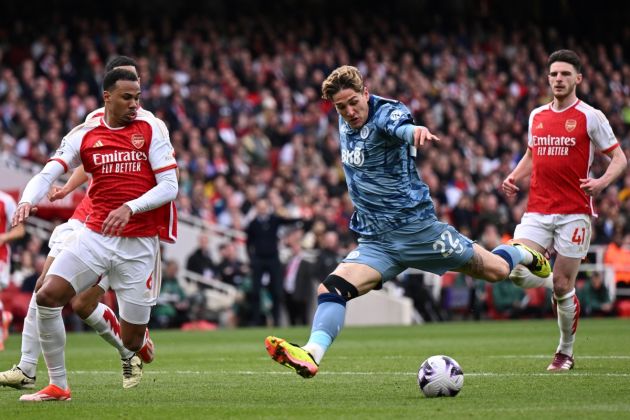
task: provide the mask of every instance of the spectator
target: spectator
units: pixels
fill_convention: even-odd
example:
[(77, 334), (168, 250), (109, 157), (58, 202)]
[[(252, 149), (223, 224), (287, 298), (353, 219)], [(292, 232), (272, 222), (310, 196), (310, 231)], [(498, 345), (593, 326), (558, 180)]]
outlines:
[(198, 236), (198, 247), (188, 258), (186, 268), (189, 271), (200, 274), (205, 278), (211, 278), (215, 277), (216, 267), (210, 255), (209, 242), (209, 238), (208, 234), (204, 232)]
[(302, 247), (303, 229), (295, 229), (286, 236), (285, 240), (290, 252), (290, 256), (284, 268), (284, 281), (285, 303), (289, 319), (290, 325), (306, 325), (312, 314), (312, 307), (316, 293), (316, 286), (313, 271), (313, 264), (307, 259)]
[(607, 247), (604, 257), (604, 263), (612, 266), (614, 270), (617, 287), (630, 287), (630, 232), (625, 233), (617, 232), (613, 238), (613, 240)]
[(614, 307), (610, 296), (610, 292), (608, 288), (605, 284), (602, 276), (600, 272), (597, 271), (592, 273), (591, 280), (586, 282), (584, 286), (580, 291), (580, 296), (581, 308), (585, 316), (614, 316)]
[(183, 323), (188, 321), (189, 302), (185, 294), (178, 281), (178, 274), (179, 268), (176, 262), (171, 260), (166, 262), (166, 267), (163, 272), (161, 290), (157, 303), (152, 312), (152, 319), (155, 323), (154, 327), (161, 328), (179, 328)]
[(279, 216), (273, 212), (266, 198), (260, 198), (255, 205), (255, 216), (246, 229), (247, 237), (247, 247), (252, 269), (252, 287), (248, 299), (251, 316), (248, 325), (263, 325), (260, 301), (263, 275), (267, 274), (269, 279), (269, 290), (272, 300), (272, 310), (273, 324), (277, 327), (280, 323), (280, 309), (282, 305), (283, 294), (282, 285), (282, 267), (279, 259), (278, 248), (278, 230), (282, 225), (299, 223), (302, 219), (297, 218), (292, 219)]

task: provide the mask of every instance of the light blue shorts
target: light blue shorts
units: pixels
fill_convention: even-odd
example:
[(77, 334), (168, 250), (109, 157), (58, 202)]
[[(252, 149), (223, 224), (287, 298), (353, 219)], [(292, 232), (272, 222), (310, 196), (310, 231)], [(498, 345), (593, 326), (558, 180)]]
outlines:
[(347, 263), (359, 263), (368, 265), (381, 273), (383, 281), (391, 280), (407, 268), (415, 268), (441, 275), (447, 271), (459, 268), (471, 259), (473, 255), (473, 241), (460, 233), (453, 226), (432, 219), (422, 221), (418, 221), (390, 232), (378, 235), (363, 236), (358, 240), (359, 246), (350, 252), (342, 262)]

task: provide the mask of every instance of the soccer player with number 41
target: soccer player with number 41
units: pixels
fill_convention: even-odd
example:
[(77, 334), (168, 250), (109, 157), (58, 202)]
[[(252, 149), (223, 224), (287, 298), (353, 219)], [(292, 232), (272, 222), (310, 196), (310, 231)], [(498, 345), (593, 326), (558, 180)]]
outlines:
[[(513, 243), (521, 243), (542, 253), (552, 246), (556, 253), (552, 274), (544, 279), (517, 265), (509, 277), (516, 284), (525, 288), (545, 286), (553, 289), (553, 308), (557, 315), (560, 332), (560, 342), (553, 359), (546, 369), (550, 371), (568, 371), (574, 367), (573, 348), (580, 310), (580, 306), (575, 290), (575, 283), (581, 260), (588, 252), (591, 234), (591, 217), (594, 213), (592, 199), (624, 173), (627, 165), (627, 160), (604, 114), (576, 97), (576, 88), (582, 81), (580, 56), (570, 50), (558, 50), (548, 57), (548, 81), (553, 93), (552, 102), (533, 110), (529, 119), (528, 148), (523, 158), (502, 183), (502, 189), (507, 196), (514, 196), (519, 190), (517, 184), (531, 176), (530, 190), (527, 209), (515, 231)], [(595, 148), (607, 155), (611, 160), (604, 174), (598, 178), (591, 178), (589, 174)]]

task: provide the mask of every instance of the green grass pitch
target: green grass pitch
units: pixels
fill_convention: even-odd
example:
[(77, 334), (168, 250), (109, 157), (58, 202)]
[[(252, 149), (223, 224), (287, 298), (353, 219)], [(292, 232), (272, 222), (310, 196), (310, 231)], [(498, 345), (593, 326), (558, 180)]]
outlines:
[[(210, 332), (153, 331), (152, 336), (156, 344), (156, 361), (146, 367), (143, 381), (137, 389), (123, 390), (117, 353), (94, 333), (68, 334), (66, 358), (73, 401), (67, 402), (21, 403), (17, 400), (24, 391), (0, 387), (0, 419), (61, 419), (252, 418), (397, 419), (401, 418), (556, 419), (565, 418), (630, 419), (630, 319), (586, 319), (580, 321), (576, 349), (576, 368), (569, 373), (552, 374), (545, 371), (557, 344), (558, 332), (555, 319), (529, 321), (461, 322), (402, 327), (345, 328), (326, 356), (317, 377), (306, 380), (270, 360), (262, 343), (266, 335), (273, 334), (301, 344), (308, 338), (308, 328), (222, 330)], [(424, 358), (437, 354), (445, 354), (457, 359), (465, 372), (465, 384), (458, 397), (429, 399), (423, 397), (416, 384), (417, 369)], [(19, 335), (12, 335), (0, 357), (0, 370), (9, 369), (19, 358)], [(42, 359), (38, 372), (38, 389), (47, 383), (47, 373)]]

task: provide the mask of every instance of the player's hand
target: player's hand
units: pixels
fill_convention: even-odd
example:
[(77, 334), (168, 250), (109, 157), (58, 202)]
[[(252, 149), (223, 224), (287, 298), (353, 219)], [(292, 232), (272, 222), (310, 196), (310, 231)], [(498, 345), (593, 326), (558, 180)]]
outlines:
[(430, 132), (429, 129), (423, 126), (416, 126), (414, 129), (414, 147), (419, 148), (417, 147), (423, 146), (426, 141), (437, 141), (441, 140), (435, 135)]
[(65, 198), (67, 196), (68, 192), (62, 187), (53, 186), (50, 190), (47, 195), (49, 201), (53, 202), (57, 200)]
[(584, 191), (586, 195), (594, 197), (598, 195), (606, 186), (603, 182), (598, 179), (590, 178), (586, 178), (582, 179), (579, 179), (580, 184), (580, 188)]
[(30, 203), (24, 202), (18, 203), (18, 205), (14, 213), (11, 224), (11, 227), (14, 227), (21, 223), (25, 222), (27, 218), (37, 212), (37, 207), (33, 207)]
[(515, 195), (520, 190), (518, 186), (516, 186), (514, 177), (510, 174), (502, 183), (502, 189), (504, 193), (507, 197), (511, 197)]
[(127, 205), (123, 204), (123, 205), (116, 209), (111, 211), (103, 223), (102, 227), (102, 231), (103, 235), (110, 236), (120, 236), (130, 219), (132, 211)]

